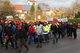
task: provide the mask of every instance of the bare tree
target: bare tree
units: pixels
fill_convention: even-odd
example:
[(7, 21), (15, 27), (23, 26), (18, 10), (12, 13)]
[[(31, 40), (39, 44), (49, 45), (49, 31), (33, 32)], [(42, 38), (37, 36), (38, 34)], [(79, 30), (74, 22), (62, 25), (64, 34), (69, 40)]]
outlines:
[(76, 1), (72, 6), (72, 12), (74, 15), (80, 11), (80, 3), (79, 5), (78, 0), (76, 0)]

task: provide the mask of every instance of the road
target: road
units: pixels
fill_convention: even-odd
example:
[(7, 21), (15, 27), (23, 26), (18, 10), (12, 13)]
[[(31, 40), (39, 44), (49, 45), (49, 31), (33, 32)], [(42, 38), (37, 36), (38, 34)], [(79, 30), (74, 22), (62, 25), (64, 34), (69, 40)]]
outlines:
[[(37, 45), (33, 44), (29, 46), (29, 49), (30, 47), (29, 52), (26, 52), (26, 50), (23, 46), (22, 52), (20, 53), (80, 53), (80, 30), (79, 28), (77, 32), (78, 38), (75, 40), (71, 38), (60, 39), (58, 43), (59, 44), (54, 44), (56, 45), (52, 44), (52, 40), (51, 42), (47, 44), (43, 44), (43, 47), (41, 48), (36, 48), (36, 46)], [(0, 47), (0, 53), (18, 53), (16, 49), (12, 49), (10, 48), (7, 50), (3, 47), (4, 48)]]

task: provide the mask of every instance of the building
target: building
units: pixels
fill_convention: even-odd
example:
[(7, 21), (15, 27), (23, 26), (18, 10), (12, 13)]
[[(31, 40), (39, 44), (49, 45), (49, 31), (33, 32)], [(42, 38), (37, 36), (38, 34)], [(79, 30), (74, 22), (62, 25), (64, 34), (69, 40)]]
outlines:
[(27, 3), (27, 5), (36, 5), (36, 0), (28, 0)]
[[(24, 5), (11, 5), (15, 10), (17, 12), (16, 16), (20, 16), (18, 17), (22, 19), (23, 17), (24, 19), (26, 14), (29, 15), (31, 6), (34, 5), (35, 9), (37, 9), (36, 0), (28, 0), (26, 4)], [(60, 9), (50, 9), (50, 8), (47, 4), (43, 3), (39, 3), (40, 7), (42, 10), (42, 16), (47, 17), (45, 18), (51, 17), (55, 17), (57, 14), (57, 17), (63, 15), (61, 14), (65, 14), (64, 10)]]
[[(15, 10), (17, 12), (16, 16), (19, 16), (17, 17), (21, 18), (25, 17), (26, 14), (29, 14), (31, 6), (34, 5), (35, 8), (37, 8), (36, 1), (34, 0), (28, 0), (26, 4), (24, 5), (11, 5)], [(40, 3), (40, 8), (42, 9), (43, 15), (47, 13), (45, 12), (49, 12), (51, 10), (45, 5), (41, 5)]]
[(24, 16), (24, 11), (22, 9), (22, 5), (11, 5), (15, 10), (17, 14), (15, 15), (18, 16), (19, 18), (23, 18)]

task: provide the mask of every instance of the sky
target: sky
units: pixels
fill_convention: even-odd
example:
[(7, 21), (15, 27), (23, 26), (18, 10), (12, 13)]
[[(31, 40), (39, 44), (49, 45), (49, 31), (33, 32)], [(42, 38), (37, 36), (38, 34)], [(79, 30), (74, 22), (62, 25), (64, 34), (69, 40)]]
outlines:
[[(72, 5), (75, 1), (76, 0), (36, 0), (37, 5), (39, 3), (44, 3), (48, 4), (51, 8), (55, 8), (66, 7), (71, 7)], [(25, 2), (28, 0), (10, 0), (11, 4), (19, 4), (23, 5), (27, 3)], [(80, 1), (80, 0), (77, 0), (79, 1)]]

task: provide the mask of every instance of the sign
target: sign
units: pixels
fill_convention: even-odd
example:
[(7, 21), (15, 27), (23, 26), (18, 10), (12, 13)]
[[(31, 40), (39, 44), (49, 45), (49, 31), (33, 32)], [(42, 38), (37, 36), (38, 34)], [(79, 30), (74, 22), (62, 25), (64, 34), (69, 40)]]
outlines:
[(12, 19), (14, 17), (12, 16), (6, 16), (7, 19)]
[(58, 19), (59, 22), (68, 22), (68, 18), (64, 18), (62, 19)]
[(58, 22), (58, 19), (57, 18), (53, 18), (53, 22), (56, 23)]
[(53, 21), (53, 18), (47, 18), (47, 21)]
[(58, 18), (47, 18), (46, 21), (50, 21), (59, 22), (68, 22), (68, 18), (56, 19)]

